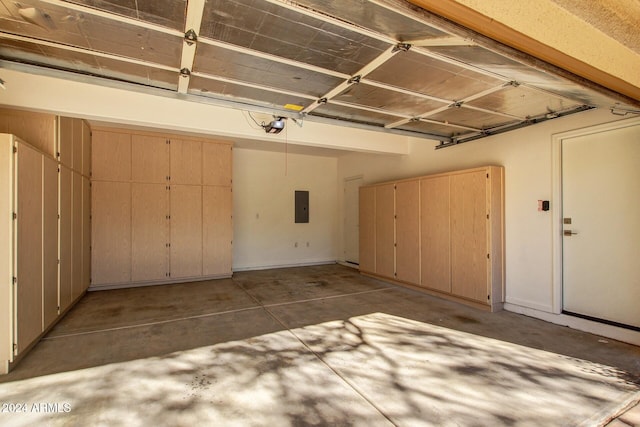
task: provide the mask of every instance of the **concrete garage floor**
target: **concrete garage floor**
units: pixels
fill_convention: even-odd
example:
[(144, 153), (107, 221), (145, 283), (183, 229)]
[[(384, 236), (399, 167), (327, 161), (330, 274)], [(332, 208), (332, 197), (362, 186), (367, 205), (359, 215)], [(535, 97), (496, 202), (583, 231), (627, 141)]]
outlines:
[[(357, 271), (339, 265), (235, 273), (233, 279), (89, 293), (25, 358), (10, 374), (0, 378), (0, 404), (14, 404), (12, 413), (0, 413), (0, 425), (192, 426), (196, 425), (279, 426), (325, 425), (546, 426), (612, 425), (617, 426), (640, 425), (640, 348), (507, 312), (488, 313), (358, 275)], [(613, 418), (631, 407), (620, 419)]]

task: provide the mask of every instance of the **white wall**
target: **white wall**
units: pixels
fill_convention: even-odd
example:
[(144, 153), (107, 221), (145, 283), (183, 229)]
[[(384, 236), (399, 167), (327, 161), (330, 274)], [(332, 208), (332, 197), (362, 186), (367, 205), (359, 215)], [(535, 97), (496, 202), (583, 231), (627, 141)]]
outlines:
[[(234, 148), (233, 169), (234, 238), (233, 271), (270, 267), (333, 262), (337, 260), (337, 221), (338, 215), (337, 202), (337, 159), (333, 157), (324, 157), (295, 154), (279, 152)], [(309, 190), (309, 223), (295, 224), (294, 219), (294, 190)]]
[[(410, 154), (401, 156), (386, 156), (355, 153), (340, 157), (338, 163), (338, 181), (342, 187), (345, 178), (362, 174), (364, 184), (490, 164), (505, 166), (505, 224), (506, 300), (508, 308), (535, 316), (537, 310), (547, 320), (568, 324), (565, 315), (554, 319), (553, 308), (552, 270), (553, 266), (552, 237), (552, 212), (537, 212), (537, 200), (552, 200), (552, 135), (558, 133), (622, 119), (605, 111), (587, 111), (515, 131), (440, 150), (434, 150), (436, 143), (420, 140), (410, 141)], [(342, 243), (338, 253), (343, 254)], [(552, 210), (560, 207), (551, 205)]]

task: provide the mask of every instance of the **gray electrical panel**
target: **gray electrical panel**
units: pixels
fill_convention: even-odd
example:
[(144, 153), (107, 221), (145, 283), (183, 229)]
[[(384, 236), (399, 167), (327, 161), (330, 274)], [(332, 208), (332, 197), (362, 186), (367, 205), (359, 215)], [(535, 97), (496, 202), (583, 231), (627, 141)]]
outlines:
[(295, 191), (295, 223), (309, 223), (309, 191)]

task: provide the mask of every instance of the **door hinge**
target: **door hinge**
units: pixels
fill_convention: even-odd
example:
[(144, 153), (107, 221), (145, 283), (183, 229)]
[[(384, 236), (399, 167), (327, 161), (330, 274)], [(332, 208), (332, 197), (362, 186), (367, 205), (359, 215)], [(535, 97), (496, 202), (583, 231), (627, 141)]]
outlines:
[(487, 173), (486, 176), (487, 180), (489, 177), (489, 173)]
[(490, 254), (487, 254), (487, 259), (490, 259)]
[(486, 218), (489, 219), (489, 214), (488, 215), (487, 213)]
[(490, 295), (488, 295), (487, 298), (487, 300), (490, 300)]
[(12, 277), (13, 286), (14, 285), (18, 284), (17, 283), (17, 277), (13, 276), (15, 277)]
[(16, 220), (17, 218), (17, 213), (15, 212), (13, 212), (13, 220)]
[(17, 343), (13, 343), (13, 349), (14, 355), (17, 355), (18, 348)]
[(14, 154), (17, 153), (17, 148), (15, 145), (13, 148), (13, 152)]

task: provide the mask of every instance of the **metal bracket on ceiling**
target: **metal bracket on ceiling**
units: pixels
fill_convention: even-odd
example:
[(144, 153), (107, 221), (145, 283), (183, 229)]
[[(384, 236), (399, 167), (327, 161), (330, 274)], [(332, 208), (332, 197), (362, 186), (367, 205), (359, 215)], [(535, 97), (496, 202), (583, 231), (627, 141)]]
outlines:
[(419, 117), (413, 117), (408, 121), (411, 123), (420, 122), (421, 120), (421, 118)]
[(189, 29), (184, 35), (184, 39), (186, 43), (190, 46), (196, 42), (197, 42), (198, 37), (196, 33), (193, 29)]
[(361, 79), (361, 75), (354, 75), (356, 76), (352, 76), (348, 81), (349, 84), (356, 84), (360, 83)]
[(325, 104), (329, 101), (328, 100), (326, 97), (322, 97), (324, 98), (321, 98), (317, 100), (317, 104)]
[(464, 102), (462, 101), (458, 101), (453, 103), (448, 107), (451, 108), (461, 108)]
[(408, 43), (397, 43), (393, 49), (392, 51), (393, 53), (401, 51), (404, 52), (408, 52), (412, 45)]
[(187, 68), (182, 68), (180, 71), (181, 78), (182, 77), (190, 77), (191, 73), (191, 71)]
[(505, 83), (505, 86), (519, 87), (520, 85), (520, 83), (514, 80), (512, 81), (508, 81), (510, 82)]

